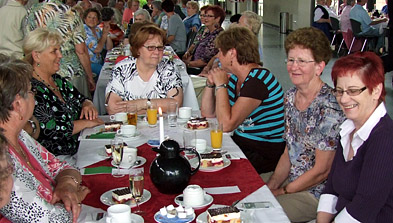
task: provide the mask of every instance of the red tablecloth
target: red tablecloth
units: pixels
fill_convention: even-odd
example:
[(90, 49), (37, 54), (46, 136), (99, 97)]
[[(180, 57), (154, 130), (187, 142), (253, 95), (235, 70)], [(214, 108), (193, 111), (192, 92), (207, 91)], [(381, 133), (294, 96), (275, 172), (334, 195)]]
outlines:
[[(265, 184), (247, 159), (241, 159), (239, 160), (232, 160), (230, 166), (217, 172), (212, 172), (208, 173), (199, 171), (191, 177), (190, 184), (197, 184), (204, 188), (209, 187), (232, 186), (238, 186), (241, 192), (240, 193), (228, 194), (212, 195), (214, 199), (213, 204), (219, 204), (230, 205), (235, 201), (244, 198)], [(178, 194), (169, 195), (160, 193), (152, 183), (149, 174), (150, 165), (156, 155), (156, 152), (152, 151), (150, 146), (144, 144), (138, 148), (138, 155), (147, 159), (147, 161), (144, 165), (145, 171), (145, 188), (151, 192), (152, 196), (150, 200), (140, 206), (140, 208), (147, 213), (143, 217), (146, 223), (154, 222), (154, 214), (162, 207), (172, 204), (176, 207), (174, 199)], [(105, 210), (109, 207), (100, 202), (100, 196), (107, 191), (115, 188), (129, 186), (128, 177), (115, 178), (108, 174), (100, 174), (98, 175), (91, 175), (83, 176), (83, 184), (89, 187), (92, 191), (83, 202), (85, 204)], [(104, 160), (88, 167), (108, 166), (112, 166), (111, 165), (109, 160)], [(208, 208), (195, 211), (197, 216)]]

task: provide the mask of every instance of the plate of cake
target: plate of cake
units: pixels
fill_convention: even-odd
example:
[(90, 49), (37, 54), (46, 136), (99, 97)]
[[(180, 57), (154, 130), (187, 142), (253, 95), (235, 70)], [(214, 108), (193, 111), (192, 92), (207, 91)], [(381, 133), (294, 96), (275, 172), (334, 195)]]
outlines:
[(236, 223), (247, 222), (251, 222), (251, 217), (247, 212), (241, 211), (238, 208), (229, 206), (221, 205), (212, 205), (208, 210), (202, 213), (197, 217), (196, 222), (199, 223), (205, 223), (226, 222)]
[(219, 171), (227, 167), (231, 164), (231, 161), (224, 156), (223, 157), (221, 153), (217, 153), (211, 152), (213, 153), (208, 153), (200, 154), (201, 158), (201, 164), (199, 170), (203, 172), (214, 172)]
[(162, 223), (185, 223), (192, 222), (195, 218), (196, 216), (193, 209), (190, 207), (186, 207), (179, 205), (176, 209), (173, 205), (169, 205), (169, 206), (161, 208), (154, 216), (154, 220), (157, 222)]
[[(104, 204), (109, 206), (117, 204), (126, 204), (130, 206), (131, 207), (136, 207), (135, 201), (133, 199), (129, 187), (123, 187), (119, 188), (116, 188), (108, 191), (102, 194), (100, 198), (100, 201)], [(151, 192), (145, 189), (144, 188), (142, 198), (138, 203), (139, 205), (144, 203), (148, 201), (151, 197)]]
[[(134, 165), (130, 166), (129, 164), (125, 164), (122, 162), (120, 163), (119, 168), (124, 169), (135, 168), (139, 167), (145, 164), (146, 163), (146, 159), (144, 157), (138, 156), (137, 155), (137, 160), (136, 160)], [(112, 166), (117, 167), (117, 166), (113, 161), (112, 159), (111, 164)]]
[(205, 117), (199, 118), (193, 118), (189, 119), (185, 125), (184, 126), (185, 129), (194, 130), (208, 130), (209, 128), (209, 123)]

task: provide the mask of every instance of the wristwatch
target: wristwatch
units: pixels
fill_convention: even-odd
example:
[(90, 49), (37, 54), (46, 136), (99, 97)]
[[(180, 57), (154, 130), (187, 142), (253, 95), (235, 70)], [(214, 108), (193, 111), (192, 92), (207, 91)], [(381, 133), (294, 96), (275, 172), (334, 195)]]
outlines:
[(215, 91), (216, 91), (221, 88), (226, 88), (229, 86), (226, 84), (222, 84), (220, 85), (219, 85), (215, 87)]
[(148, 98), (146, 103), (148, 107), (149, 106), (151, 105), (151, 99)]
[(33, 134), (36, 133), (37, 129), (37, 127), (34, 121), (32, 120), (28, 120), (28, 122), (29, 122), (31, 126), (33, 131), (32, 132)]

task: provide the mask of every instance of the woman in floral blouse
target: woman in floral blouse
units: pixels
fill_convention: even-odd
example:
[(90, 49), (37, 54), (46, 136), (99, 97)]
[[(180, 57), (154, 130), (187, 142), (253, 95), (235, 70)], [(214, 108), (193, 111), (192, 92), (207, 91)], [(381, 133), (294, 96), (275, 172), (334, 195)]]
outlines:
[(70, 156), (76, 153), (79, 145), (78, 138), (79, 132), (85, 128), (97, 126), (103, 123), (102, 119), (98, 119), (98, 113), (92, 102), (83, 96), (70, 82), (55, 73), (59, 70), (60, 60), (62, 56), (60, 52), (61, 37), (57, 32), (49, 31), (43, 28), (38, 28), (32, 32), (27, 36), (23, 47), (25, 55), (25, 59), (33, 66), (33, 78), (31, 82), (33, 88), (37, 90), (34, 116), (38, 119), (41, 130), (38, 139), (39, 142), (52, 153), (57, 156), (61, 155)]
[[(287, 71), (292, 82), (295, 86), (287, 91), (284, 98), (285, 118), (285, 130), (284, 135), (287, 145), (281, 157), (273, 174), (267, 182), (267, 184), (285, 211), (291, 222), (306, 222), (316, 218), (316, 212), (319, 198), (327, 179), (338, 143), (339, 127), (344, 120), (344, 115), (333, 93), (333, 89), (321, 80), (320, 75), (331, 57), (331, 51), (329, 41), (322, 31), (311, 27), (299, 29), (291, 33), (285, 41)], [(265, 174), (264, 179), (268, 178)]]
[(8, 143), (7, 148), (10, 155), (15, 170), (12, 172), (12, 166), (8, 165), (8, 174), (12, 173), (14, 182), (9, 203), (0, 209), (0, 213), (11, 222), (53, 222), (57, 223), (76, 222), (81, 210), (81, 203), (89, 192), (89, 189), (80, 185), (82, 178), (78, 170), (73, 168), (65, 162), (61, 162), (51, 153), (31, 137), (22, 129), (26, 124), (32, 115), (34, 110), (34, 96), (35, 92), (30, 83), (32, 68), (28, 63), (20, 60), (14, 60), (0, 54), (0, 128), (4, 130), (4, 134)]

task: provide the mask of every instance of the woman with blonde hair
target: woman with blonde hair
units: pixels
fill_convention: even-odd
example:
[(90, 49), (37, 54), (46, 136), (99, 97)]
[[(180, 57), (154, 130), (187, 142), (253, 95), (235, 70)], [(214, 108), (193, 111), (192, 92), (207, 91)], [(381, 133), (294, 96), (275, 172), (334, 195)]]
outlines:
[(199, 6), (197, 2), (193, 1), (188, 1), (186, 5), (187, 7), (187, 16), (183, 21), (186, 31), (187, 35), (190, 31), (194, 32), (197, 32), (201, 25), (201, 21), (199, 17)]
[(78, 138), (79, 134), (83, 129), (96, 126), (102, 124), (102, 120), (98, 118), (98, 113), (92, 102), (81, 94), (71, 83), (57, 74), (62, 56), (60, 49), (60, 45), (62, 42), (62, 38), (57, 32), (48, 30), (43, 28), (37, 28), (26, 37), (23, 47), (25, 55), (25, 60), (29, 62), (33, 67), (33, 73), (31, 83), (33, 89), (38, 89), (35, 96), (36, 104), (34, 112), (34, 116), (38, 119), (41, 130), (38, 141), (52, 153), (57, 156), (62, 155), (61, 159), (68, 159), (77, 152), (79, 144)]

